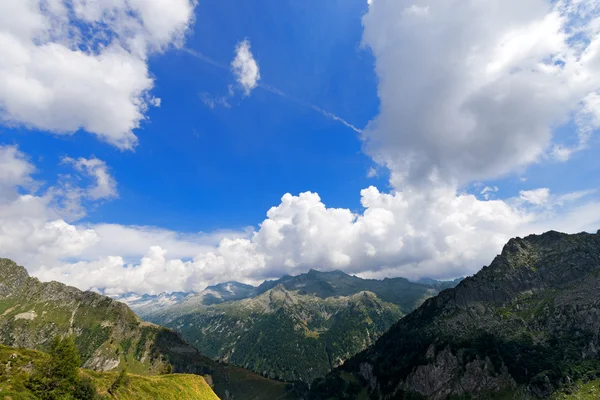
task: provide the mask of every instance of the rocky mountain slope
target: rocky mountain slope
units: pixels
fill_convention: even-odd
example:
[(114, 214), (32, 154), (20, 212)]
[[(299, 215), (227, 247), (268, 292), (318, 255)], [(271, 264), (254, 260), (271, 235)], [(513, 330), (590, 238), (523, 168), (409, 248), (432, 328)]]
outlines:
[(243, 369), (216, 362), (204, 356), (172, 330), (142, 321), (124, 304), (96, 293), (86, 292), (55, 282), (43, 283), (29, 276), (24, 268), (7, 259), (0, 259), (0, 343), (8, 346), (46, 350), (56, 335), (73, 334), (83, 362), (83, 367), (97, 371), (111, 371), (126, 365), (131, 373), (146, 375), (161, 374), (169, 363), (175, 372), (209, 375), (215, 391), (223, 399), (268, 399), (280, 397), (284, 399), (288, 390), (285, 383), (268, 380)]
[(310, 397), (314, 399), (387, 399), (420, 398), (436, 399), (459, 398), (487, 399), (492, 398), (542, 398), (578, 379), (595, 377), (600, 369), (600, 234), (583, 233), (574, 235), (549, 232), (539, 236), (534, 235), (510, 240), (500, 255), (473, 277), (463, 280), (456, 288), (443, 291), (397, 323), (370, 348), (349, 360), (344, 365), (313, 385)]
[[(339, 272), (320, 272), (313, 270), (307, 273), (294, 277), (287, 276), (277, 281), (268, 281), (253, 290), (249, 297), (235, 301), (223, 301), (216, 304), (205, 304), (205, 293), (187, 296), (171, 306), (153, 308), (132, 306), (143, 318), (179, 331), (186, 340), (208, 356), (244, 367), (269, 377), (291, 381), (300, 380), (309, 383), (316, 378), (324, 375), (350, 357), (369, 346), (406, 313), (412, 310), (427, 298), (439, 292), (433, 284), (414, 283), (402, 278), (379, 280), (366, 280)], [(229, 283), (234, 288), (239, 292), (239, 287)]]

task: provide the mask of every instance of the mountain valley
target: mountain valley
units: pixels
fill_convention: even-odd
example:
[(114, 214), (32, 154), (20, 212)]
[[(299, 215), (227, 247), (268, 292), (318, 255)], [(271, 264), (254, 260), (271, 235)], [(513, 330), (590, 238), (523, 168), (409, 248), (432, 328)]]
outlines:
[(442, 282), (431, 280), (426, 283), (415, 283), (402, 278), (380, 280), (368, 280), (348, 275), (340, 271), (322, 272), (312, 270), (294, 277), (287, 276), (275, 281), (267, 281), (255, 288), (235, 282), (213, 286), (198, 294), (159, 295), (151, 299), (144, 297), (127, 302), (142, 318), (178, 331), (204, 355), (252, 370), (270, 378), (309, 383), (325, 374), (355, 354), (371, 345), (393, 324), (428, 298), (438, 293), (440, 288), (453, 286), (461, 280)]

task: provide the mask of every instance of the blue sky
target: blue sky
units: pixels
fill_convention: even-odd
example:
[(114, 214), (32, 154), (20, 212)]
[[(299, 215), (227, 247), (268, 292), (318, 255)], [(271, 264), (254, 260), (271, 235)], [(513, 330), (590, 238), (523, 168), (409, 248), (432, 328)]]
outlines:
[[(119, 185), (119, 199), (98, 205), (86, 215), (85, 221), (159, 226), (182, 231), (193, 232), (256, 225), (283, 194), (316, 191), (332, 206), (359, 209), (359, 190), (376, 181), (365, 176), (373, 162), (361, 152), (361, 143), (355, 132), (305, 106), (258, 88), (248, 98), (236, 97), (231, 108), (217, 107), (210, 110), (200, 99), (201, 92), (216, 96), (227, 95), (228, 85), (235, 81), (232, 73), (199, 60), (184, 51), (171, 49), (167, 53), (152, 57), (149, 66), (156, 83), (152, 93), (163, 100), (159, 108), (151, 108), (138, 132), (139, 144), (133, 152), (121, 151), (84, 133), (66, 137), (34, 134), (23, 128), (2, 128), (1, 144), (15, 144), (36, 160), (40, 178), (51, 184), (66, 167), (56, 164), (61, 156), (87, 157), (92, 154), (108, 163)], [(378, 103), (372, 54), (360, 47), (361, 29), (360, 19), (367, 6), (363, 1), (320, 3), (315, 1), (303, 2), (244, 2), (223, 1), (200, 3), (195, 10), (196, 22), (185, 46), (200, 52), (227, 67), (232, 60), (236, 43), (246, 38), (251, 40), (253, 53), (260, 65), (263, 81), (291, 95), (348, 119), (358, 126), (364, 126), (377, 113)]]
[[(490, 261), (509, 237), (551, 229), (574, 231), (600, 229), (599, 176), (600, 79), (595, 68), (600, 34), (592, 29), (600, 17), (600, 7), (581, 8), (576, 16), (562, 3), (536, 0), (526, 9), (516, 0), (492, 0), (483, 8), (466, 3), (452, 8), (442, 1), (346, 0), (320, 1), (175, 1), (167, 8), (154, 0), (138, 5), (101, 2), (98, 9), (57, 1), (57, 9), (44, 9), (39, 1), (13, 5), (0, 20), (0, 32), (7, 41), (0, 53), (0, 83), (0, 165), (8, 173), (0, 174), (0, 222), (5, 228), (0, 235), (7, 256), (15, 258), (42, 279), (58, 279), (85, 289), (146, 292), (197, 290), (208, 284), (234, 279), (252, 283), (310, 269), (341, 269), (367, 277), (393, 276), (451, 278), (471, 273)], [(255, 65), (261, 76), (245, 94), (231, 65), (244, 42), (252, 53), (243, 65)], [(101, 44), (83, 33), (78, 43), (63, 31), (94, 28), (106, 34)], [(132, 28), (124, 31), (113, 15), (128, 19)], [(578, 20), (583, 30), (573, 37), (569, 28)]]

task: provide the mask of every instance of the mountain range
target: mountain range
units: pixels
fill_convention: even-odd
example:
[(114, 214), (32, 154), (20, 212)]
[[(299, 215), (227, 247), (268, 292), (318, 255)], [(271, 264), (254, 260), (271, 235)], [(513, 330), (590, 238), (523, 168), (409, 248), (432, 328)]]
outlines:
[(124, 296), (119, 299), (128, 303), (136, 313), (146, 320), (177, 330), (204, 355), (243, 367), (270, 378), (309, 383), (325, 374), (355, 354), (371, 345), (388, 329), (404, 315), (414, 309), (426, 299), (437, 294), (442, 288), (455, 286), (460, 280), (445, 282), (432, 280), (413, 282), (400, 278), (377, 280), (362, 279), (339, 271), (327, 272), (311, 271), (297, 276), (285, 276), (279, 280), (267, 281), (256, 287), (235, 282), (230, 282), (209, 287), (200, 293), (177, 293), (154, 296)]

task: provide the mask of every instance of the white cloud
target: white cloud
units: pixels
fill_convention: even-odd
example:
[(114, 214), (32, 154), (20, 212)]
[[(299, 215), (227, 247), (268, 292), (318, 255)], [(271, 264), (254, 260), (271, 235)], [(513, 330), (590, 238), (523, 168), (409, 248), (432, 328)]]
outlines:
[(145, 118), (145, 113), (149, 106), (157, 106), (161, 103), (150, 94), (153, 84), (146, 61), (148, 54), (164, 51), (169, 45), (181, 45), (187, 29), (193, 21), (194, 0), (136, 0), (124, 1), (104, 0), (91, 2), (83, 0), (24, 0), (20, 1), (0, 0), (0, 120), (7, 124), (17, 124), (61, 134), (71, 134), (83, 129), (122, 149), (131, 149), (138, 141), (133, 132)]
[(231, 108), (231, 105), (228, 100), (233, 95), (225, 96), (214, 96), (205, 92), (199, 94), (200, 98), (205, 105), (211, 109), (213, 109), (217, 106), (221, 106), (225, 108)]
[(491, 186), (486, 186), (480, 193), (483, 197), (484, 199), (488, 200), (492, 194), (498, 192), (499, 190), (500, 189), (496, 186), (490, 187)]
[[(0, 198), (0, 246), (3, 256), (10, 257), (27, 266), (33, 274), (44, 280), (59, 280), (83, 289), (102, 288), (109, 293), (201, 290), (207, 285), (234, 279), (254, 283), (263, 279), (304, 272), (309, 268), (339, 269), (369, 277), (404, 276), (415, 278), (425, 276), (448, 278), (472, 273), (492, 258), (510, 237), (542, 231), (550, 227), (573, 232), (592, 229), (600, 222), (600, 204), (587, 200), (588, 192), (553, 195), (546, 189), (523, 192), (519, 198), (504, 200), (480, 200), (469, 194), (458, 194), (450, 185), (426, 191), (412, 189), (386, 194), (373, 187), (361, 191), (362, 213), (355, 213), (347, 209), (328, 208), (316, 193), (307, 192), (296, 196), (284, 194), (279, 205), (270, 209), (258, 230), (216, 232), (209, 234), (183, 234), (159, 228), (110, 224), (88, 224), (65, 221), (61, 198), (72, 192), (77, 194), (99, 186), (95, 181), (85, 187), (52, 187), (40, 193), (25, 188), (38, 186), (31, 175), (36, 169), (15, 147), (0, 147), (0, 163), (8, 173), (0, 174), (0, 186), (14, 195)], [(68, 161), (86, 174), (88, 166), (107, 168), (100, 160), (92, 158)]]
[[(525, 3), (519, 0), (492, 0), (484, 3), (473, 1), (450, 2), (443, 0), (416, 1), (407, 9), (405, 3), (394, 0), (378, 0), (371, 5), (363, 20), (364, 28), (363, 43), (374, 53), (379, 81), (380, 113), (363, 132), (367, 154), (391, 170), (393, 186), (400, 188), (408, 184), (423, 184), (439, 181), (460, 186), (475, 180), (485, 180), (515, 171), (538, 160), (548, 152), (565, 159), (574, 151), (583, 149), (591, 131), (598, 127), (597, 113), (600, 76), (597, 72), (600, 61), (600, 9), (597, 2), (532, 0)], [(579, 144), (574, 147), (552, 147), (554, 127), (572, 120), (579, 125)]]
[(36, 170), (33, 166), (17, 148), (13, 146), (0, 147), (0, 200), (5, 201), (9, 201), (18, 196), (18, 187), (29, 187), (33, 182), (29, 176)]
[(236, 45), (235, 51), (236, 53), (235, 57), (231, 64), (232, 71), (234, 74), (239, 85), (242, 89), (247, 97), (250, 94), (252, 90), (257, 87), (258, 82), (261, 78), (260, 74), (259, 67), (250, 49), (251, 47), (250, 42), (246, 39)]
[[(68, 263), (55, 259), (52, 263), (46, 259), (33, 272), (42, 279), (56, 279), (84, 288), (106, 288), (108, 293), (202, 290), (206, 285), (233, 279), (254, 283), (263, 279), (304, 272), (309, 268), (338, 269), (368, 277), (403, 276), (415, 278), (425, 276), (447, 278), (474, 273), (483, 265), (488, 263), (510, 237), (557, 228), (572, 232), (594, 228), (600, 221), (600, 204), (569, 199), (562, 205), (536, 212), (521, 204), (518, 199), (507, 201), (496, 200), (482, 201), (471, 195), (458, 195), (450, 189), (441, 189), (433, 193), (412, 192), (388, 194), (380, 193), (374, 186), (362, 191), (363, 214), (356, 214), (346, 209), (327, 208), (317, 194), (308, 192), (297, 196), (285, 195), (278, 206), (272, 208), (258, 230), (249, 236), (237, 237), (230, 235), (215, 243), (202, 245), (166, 231), (140, 240), (145, 228), (114, 226), (91, 226), (97, 240), (79, 253), (78, 258), (86, 261)], [(137, 262), (129, 263), (124, 255), (138, 257)], [(116, 238), (127, 238), (127, 243), (119, 244)]]
[(545, 204), (548, 200), (550, 196), (550, 190), (547, 188), (539, 188), (539, 189), (524, 191), (520, 191), (519, 195), (521, 199), (531, 204), (536, 205), (540, 205)]
[(86, 194), (91, 200), (108, 199), (118, 197), (116, 180), (109, 173), (105, 162), (94, 157), (89, 159), (81, 157), (75, 160), (69, 157), (64, 157), (63, 162), (74, 166), (76, 170), (93, 178), (95, 182), (95, 184), (86, 190)]

